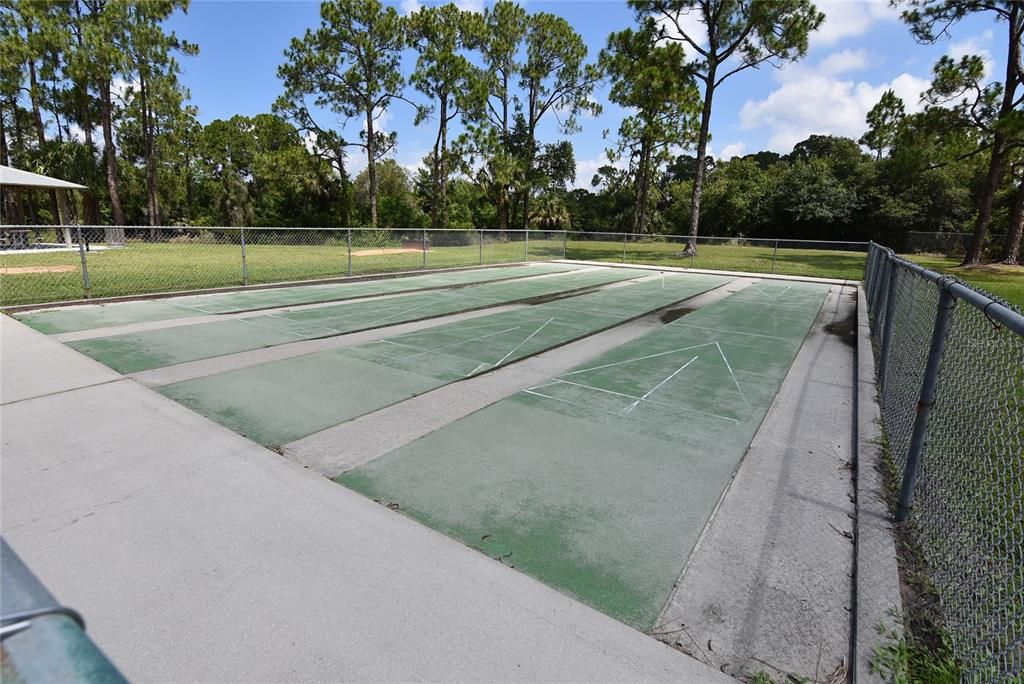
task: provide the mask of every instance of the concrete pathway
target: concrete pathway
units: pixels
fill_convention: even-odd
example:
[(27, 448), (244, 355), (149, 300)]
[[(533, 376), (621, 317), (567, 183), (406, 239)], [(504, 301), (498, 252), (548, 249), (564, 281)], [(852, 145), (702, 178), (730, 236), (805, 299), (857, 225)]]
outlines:
[(272, 453), (4, 316), (0, 321), (2, 376), (2, 532), (59, 599), (85, 613), (91, 635), (130, 679), (144, 681), (439, 680), (731, 681), (724, 675), (529, 578)]

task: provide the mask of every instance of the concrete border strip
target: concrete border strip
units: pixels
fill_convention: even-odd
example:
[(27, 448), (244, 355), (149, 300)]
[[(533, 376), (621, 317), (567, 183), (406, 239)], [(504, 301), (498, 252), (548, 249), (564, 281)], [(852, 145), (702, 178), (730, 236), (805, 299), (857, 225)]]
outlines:
[(871, 669), (871, 661), (877, 649), (888, 641), (882, 631), (901, 635), (904, 631), (897, 612), (901, 607), (900, 582), (892, 517), (884, 496), (884, 483), (881, 471), (884, 456), (880, 423), (881, 417), (877, 394), (875, 364), (864, 287), (858, 287), (857, 355), (856, 492), (857, 499), (854, 628), (854, 657), (851, 682), (881, 684), (884, 680)]

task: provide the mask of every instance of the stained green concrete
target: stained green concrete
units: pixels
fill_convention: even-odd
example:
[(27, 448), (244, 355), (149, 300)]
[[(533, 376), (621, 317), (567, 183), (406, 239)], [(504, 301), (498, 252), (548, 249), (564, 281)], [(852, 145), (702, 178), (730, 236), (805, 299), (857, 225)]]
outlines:
[(313, 309), (251, 316), (70, 342), (70, 346), (122, 373), (129, 373), (297, 341), (325, 337), (509, 303), (521, 300), (552, 295), (642, 277), (645, 273), (609, 268), (570, 272), (537, 279), (516, 279), (470, 286), (449, 290), (434, 290), (391, 299), (359, 301)]
[(384, 502), (639, 629), (651, 629), (703, 527), (761, 423), (826, 295), (827, 286), (759, 284), (697, 311), (549, 381), (493, 405), (337, 478), (338, 482)]
[(356, 282), (298, 286), (179, 297), (164, 299), (81, 306), (37, 311), (16, 315), (17, 319), (45, 334), (54, 334), (143, 322), (174, 319), (210, 314), (232, 313), (262, 309), (303, 305), (427, 289), (451, 287), (493, 281), (572, 271), (580, 267), (566, 264), (541, 263), (520, 266), (448, 272)]
[(254, 440), (269, 446), (281, 445), (456, 380), (491, 369), (593, 333), (729, 282), (724, 276), (667, 276), (663, 282), (647, 281), (445, 325), (353, 347), (319, 352), (165, 386), (160, 392)]

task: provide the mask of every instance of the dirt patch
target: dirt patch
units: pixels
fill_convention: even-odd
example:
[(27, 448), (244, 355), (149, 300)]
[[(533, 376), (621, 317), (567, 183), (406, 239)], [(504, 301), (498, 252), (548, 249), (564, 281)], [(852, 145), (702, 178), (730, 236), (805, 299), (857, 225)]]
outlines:
[(855, 309), (851, 309), (847, 316), (843, 320), (834, 322), (826, 325), (823, 329), (828, 333), (834, 335), (840, 338), (842, 342), (852, 347), (856, 347), (857, 314)]
[(0, 267), (0, 274), (5, 275), (30, 274), (74, 272), (78, 270), (78, 266), (68, 265), (53, 265), (51, 266), (37, 266), (15, 267)]
[(355, 257), (364, 256), (378, 256), (395, 254), (414, 253), (421, 253), (423, 248), (381, 248), (379, 249), (372, 249), (354, 250), (351, 255)]
[(667, 324), (679, 319), (689, 313), (695, 311), (697, 307), (676, 307), (678, 308), (667, 309), (659, 315), (659, 320), (663, 323)]

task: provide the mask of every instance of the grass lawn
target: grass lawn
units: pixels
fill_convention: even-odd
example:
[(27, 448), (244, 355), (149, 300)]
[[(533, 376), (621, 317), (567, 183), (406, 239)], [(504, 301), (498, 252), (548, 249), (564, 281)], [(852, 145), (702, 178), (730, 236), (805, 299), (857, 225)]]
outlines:
[(683, 244), (679, 242), (638, 241), (626, 243), (625, 248), (621, 241), (570, 240), (566, 246), (566, 258), (622, 263), (659, 265), (705, 269), (822, 277), (862, 280), (867, 252), (844, 251), (815, 249), (793, 249), (780, 246), (777, 252), (770, 246), (750, 246), (739, 244), (699, 244), (695, 259), (682, 255)]
[(1010, 266), (994, 264), (968, 268), (960, 267), (958, 258), (930, 255), (905, 255), (905, 257), (927, 268), (940, 272), (954, 275), (1007, 301), (1024, 311), (1024, 266)]
[[(529, 260), (558, 259), (564, 255), (571, 259), (740, 271), (815, 276), (859, 280), (863, 275), (865, 253), (806, 249), (778, 249), (731, 244), (701, 245), (695, 260), (680, 255), (680, 242), (630, 242), (625, 248), (617, 241), (563, 240), (559, 238), (530, 240)], [(101, 297), (237, 286), (244, 284), (240, 245), (224, 241), (202, 240), (155, 243), (129, 239), (127, 246), (105, 249), (94, 248), (86, 254), (93, 297)], [(78, 299), (84, 297), (78, 252), (27, 252), (0, 254), (0, 306)], [(246, 261), (249, 285), (343, 277), (349, 269), (346, 241), (332, 240), (313, 245), (247, 244)], [(458, 246), (431, 246), (426, 255), (426, 268), (442, 268), (520, 262), (526, 258), (526, 245), (521, 241), (485, 241), (481, 247), (470, 233), (471, 244)], [(400, 245), (353, 245), (352, 275), (421, 270), (424, 266), (424, 253), (418, 249), (396, 253), (358, 255), (364, 249)]]

